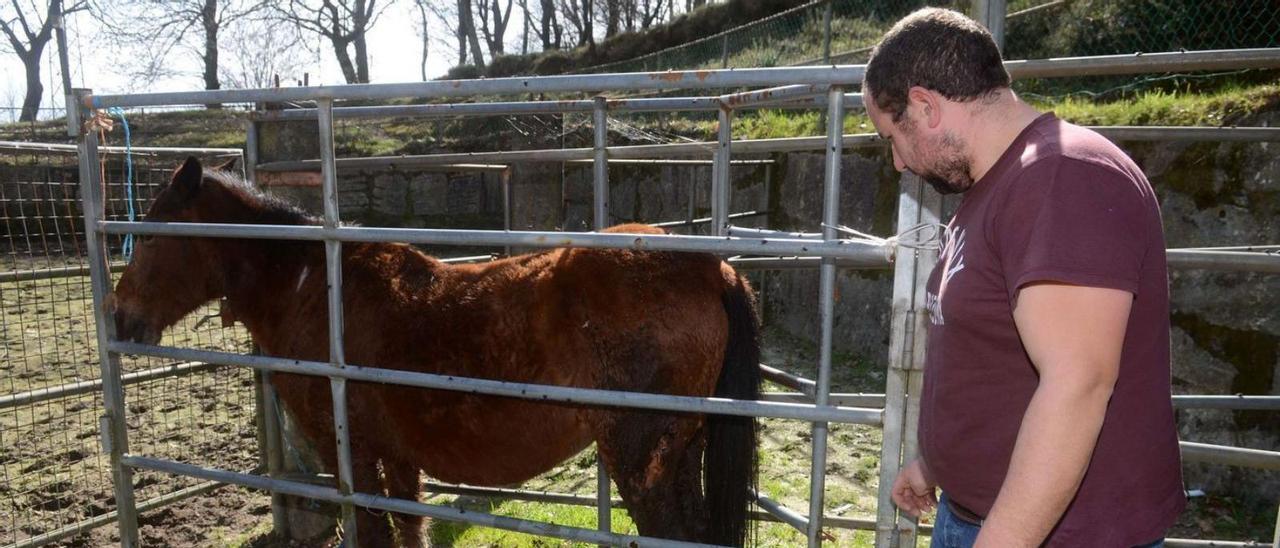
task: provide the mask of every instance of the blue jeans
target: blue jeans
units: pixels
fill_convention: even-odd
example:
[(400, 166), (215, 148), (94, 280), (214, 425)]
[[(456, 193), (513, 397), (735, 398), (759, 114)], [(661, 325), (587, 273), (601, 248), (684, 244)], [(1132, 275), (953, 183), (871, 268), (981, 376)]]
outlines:
[[(974, 545), (980, 530), (980, 526), (964, 522), (957, 518), (950, 510), (945, 492), (940, 497), (932, 536), (929, 548), (970, 548)], [(1164, 539), (1154, 542), (1133, 548), (1164, 548)]]

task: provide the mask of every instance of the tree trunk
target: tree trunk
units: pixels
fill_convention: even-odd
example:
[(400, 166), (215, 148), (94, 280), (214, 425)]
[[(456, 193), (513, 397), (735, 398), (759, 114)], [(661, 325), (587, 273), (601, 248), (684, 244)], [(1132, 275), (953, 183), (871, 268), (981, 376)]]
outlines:
[(531, 26), (530, 21), (531, 15), (528, 6), (528, 0), (521, 0), (521, 7), (523, 11), (523, 17), (522, 48), (521, 55), (528, 55), (529, 51), (529, 35)]
[(458, 0), (459, 32), (465, 36), (472, 51), (473, 61), (477, 67), (485, 67), (483, 56), (472, 13), (472, 5), (471, 0)]
[(621, 13), (621, 0), (605, 0), (606, 8), (606, 30), (605, 37), (606, 39), (617, 34), (619, 30), (619, 24)]
[(345, 81), (349, 84), (359, 83), (358, 75), (347, 48), (350, 40), (344, 40), (333, 38), (332, 42), (337, 60), (343, 73)]
[(357, 83), (369, 83), (370, 81), (368, 62), (368, 56), (366, 38), (366, 32), (362, 30), (358, 32), (353, 41), (354, 42), (356, 69)]
[(553, 48), (553, 38), (551, 24), (555, 8), (553, 0), (540, 0), (541, 9), (540, 20), (540, 31), (539, 36), (541, 40), (543, 52)]
[(33, 44), (30, 52), (26, 55), (20, 55), (25, 67), (26, 86), (27, 88), (19, 120), (23, 122), (33, 122), (37, 120), (39, 109), (43, 94), (43, 86), (41, 82), (40, 58), (43, 46), (37, 47)]
[[(206, 90), (217, 90), (221, 88), (218, 73), (219, 58), (218, 45), (218, 39), (219, 25), (217, 17), (218, 4), (217, 0), (204, 0), (201, 12), (202, 25), (205, 32), (205, 42), (203, 58), (204, 62), (204, 77)], [(213, 109), (222, 109), (222, 104), (211, 104), (206, 108)]]
[(581, 36), (579, 38), (579, 46), (590, 44), (594, 44), (594, 32), (593, 27), (594, 21), (593, 8), (594, 0), (581, 0), (582, 12), (581, 16), (582, 28)]

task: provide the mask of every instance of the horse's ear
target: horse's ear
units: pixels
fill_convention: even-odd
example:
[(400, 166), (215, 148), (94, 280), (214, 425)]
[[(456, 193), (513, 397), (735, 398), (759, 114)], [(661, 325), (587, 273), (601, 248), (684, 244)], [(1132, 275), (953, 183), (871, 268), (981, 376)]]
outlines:
[(236, 161), (236, 157), (231, 157), (221, 164), (213, 167), (212, 170), (217, 171), (226, 171), (230, 172), (235, 170)]
[(194, 157), (188, 157), (180, 167), (175, 172), (169, 187), (171, 191), (187, 198), (194, 196), (198, 190), (203, 180), (203, 168), (199, 160)]

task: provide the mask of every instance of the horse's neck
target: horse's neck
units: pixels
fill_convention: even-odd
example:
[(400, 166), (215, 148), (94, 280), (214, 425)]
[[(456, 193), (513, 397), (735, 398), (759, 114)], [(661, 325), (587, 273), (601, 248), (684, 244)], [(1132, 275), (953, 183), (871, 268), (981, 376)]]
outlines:
[[(285, 320), (316, 299), (325, 299), (326, 273), (323, 247), (318, 243), (260, 240), (232, 242), (225, 246), (223, 258), (227, 313), (231, 319), (242, 322), (257, 339), (274, 330), (285, 326)], [(261, 345), (268, 341), (256, 340)]]

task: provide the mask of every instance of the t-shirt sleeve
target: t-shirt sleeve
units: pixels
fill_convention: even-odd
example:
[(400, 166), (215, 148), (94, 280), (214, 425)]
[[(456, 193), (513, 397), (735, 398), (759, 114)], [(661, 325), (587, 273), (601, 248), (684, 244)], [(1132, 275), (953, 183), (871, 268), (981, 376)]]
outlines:
[(1000, 258), (1010, 302), (1014, 301), (1019, 290), (1028, 284), (1046, 281), (1124, 290), (1136, 295), (1149, 236), (1145, 229), (1149, 197), (1145, 196), (1139, 183), (1117, 169), (1084, 161), (1060, 157), (1038, 161), (1029, 167), (1019, 179), (1011, 182), (1005, 201), (990, 221), (996, 252)]

